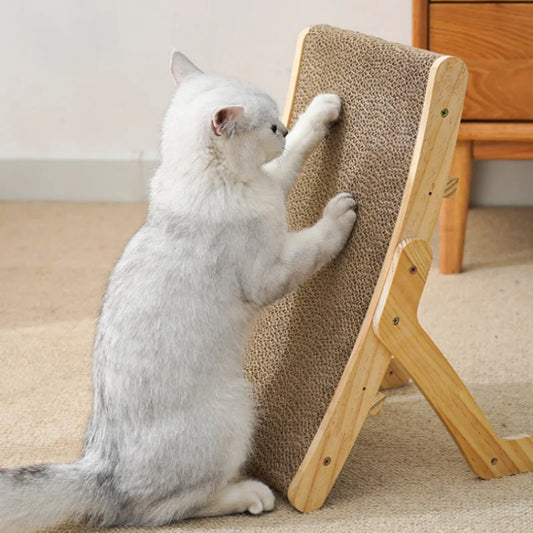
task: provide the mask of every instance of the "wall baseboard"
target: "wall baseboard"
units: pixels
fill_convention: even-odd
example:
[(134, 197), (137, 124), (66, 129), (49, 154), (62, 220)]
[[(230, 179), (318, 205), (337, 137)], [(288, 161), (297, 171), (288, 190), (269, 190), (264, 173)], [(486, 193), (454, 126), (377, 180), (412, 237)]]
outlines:
[[(0, 159), (0, 200), (15, 201), (34, 201), (115, 202), (138, 202), (147, 200), (148, 184), (159, 164), (158, 160), (120, 159)], [(472, 188), (471, 202), (473, 206), (533, 206), (533, 161), (475, 161)]]
[(11, 201), (28, 201), (37, 200), (91, 202), (98, 201), (107, 202), (135, 202), (147, 200), (148, 184), (159, 164), (156, 160), (117, 160), (53, 159), (0, 159), (0, 199)]

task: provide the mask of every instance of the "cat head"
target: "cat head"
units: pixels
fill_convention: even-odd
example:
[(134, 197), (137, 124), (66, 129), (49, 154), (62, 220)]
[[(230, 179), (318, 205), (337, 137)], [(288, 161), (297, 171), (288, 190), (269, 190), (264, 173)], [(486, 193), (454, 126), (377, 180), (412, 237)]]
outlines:
[(181, 162), (188, 152), (198, 154), (198, 150), (215, 157), (225, 160), (228, 165), (247, 167), (259, 166), (282, 154), (287, 130), (278, 117), (278, 109), (276, 103), (265, 93), (252, 85), (228, 78), (204, 74), (180, 52), (173, 52), (171, 58), (171, 71), (177, 85), (177, 90), (167, 113), (163, 129), (162, 155), (164, 160), (180, 157)]

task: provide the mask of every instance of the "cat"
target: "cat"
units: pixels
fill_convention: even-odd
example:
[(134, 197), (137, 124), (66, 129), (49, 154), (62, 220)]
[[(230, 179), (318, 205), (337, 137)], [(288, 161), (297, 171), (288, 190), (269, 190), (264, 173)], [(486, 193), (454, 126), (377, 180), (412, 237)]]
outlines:
[(274, 509), (274, 493), (261, 481), (242, 478), (242, 468), (249, 454), (254, 422), (251, 387), (244, 377), (242, 365), (248, 335), (258, 311), (294, 289), (343, 250), (356, 221), (356, 202), (350, 193), (340, 193), (326, 204), (322, 218), (313, 226), (297, 232), (288, 232), (284, 201), (308, 155), (326, 135), (331, 124), (339, 118), (341, 103), (336, 94), (317, 95), (289, 133), (279, 119), (277, 105), (266, 93), (246, 83), (203, 73), (179, 52), (172, 53), (171, 70), (178, 86), (163, 123), (160, 166), (152, 179), (146, 221), (128, 243), (110, 276), (95, 336), (93, 371), (94, 400), (80, 460), (72, 464), (41, 465), (0, 470), (0, 530), (4, 533), (29, 533), (70, 519), (98, 526), (132, 525), (143, 526), (163, 525), (186, 518), (247, 512), (255, 514)]

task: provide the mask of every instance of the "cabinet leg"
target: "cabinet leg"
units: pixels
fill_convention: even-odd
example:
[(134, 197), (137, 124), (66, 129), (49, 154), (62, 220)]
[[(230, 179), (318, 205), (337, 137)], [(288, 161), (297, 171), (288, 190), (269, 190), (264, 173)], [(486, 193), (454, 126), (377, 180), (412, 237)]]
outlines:
[(441, 273), (457, 273), (461, 271), (467, 218), (469, 202), (472, 171), (472, 141), (458, 141), (455, 152), (450, 173), (459, 178), (457, 189), (455, 196), (443, 199), (440, 215), (440, 224), (439, 265)]

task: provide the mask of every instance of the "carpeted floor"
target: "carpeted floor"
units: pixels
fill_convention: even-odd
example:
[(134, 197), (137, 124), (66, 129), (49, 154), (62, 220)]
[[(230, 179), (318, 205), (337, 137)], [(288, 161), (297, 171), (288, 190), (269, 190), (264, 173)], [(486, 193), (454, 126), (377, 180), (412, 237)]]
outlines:
[[(91, 402), (91, 343), (97, 316), (108, 273), (127, 240), (143, 221), (145, 205), (104, 204), (0, 203), (0, 464), (5, 467), (42, 462), (66, 462), (76, 460)], [(279, 497), (274, 512), (259, 517), (237, 516), (187, 521), (169, 528), (114, 530), (118, 531), (317, 532), (533, 532), (533, 473), (482, 482), (473, 475), (441, 423), (413, 384), (390, 392), (381, 415), (369, 418), (324, 508), (309, 515), (300, 514)], [(473, 209), (470, 214), (463, 275), (442, 276), (433, 268), (421, 308), (421, 321), (461, 375), (500, 435), (533, 434), (533, 209)], [(90, 530), (66, 524), (53, 533), (86, 533)]]

